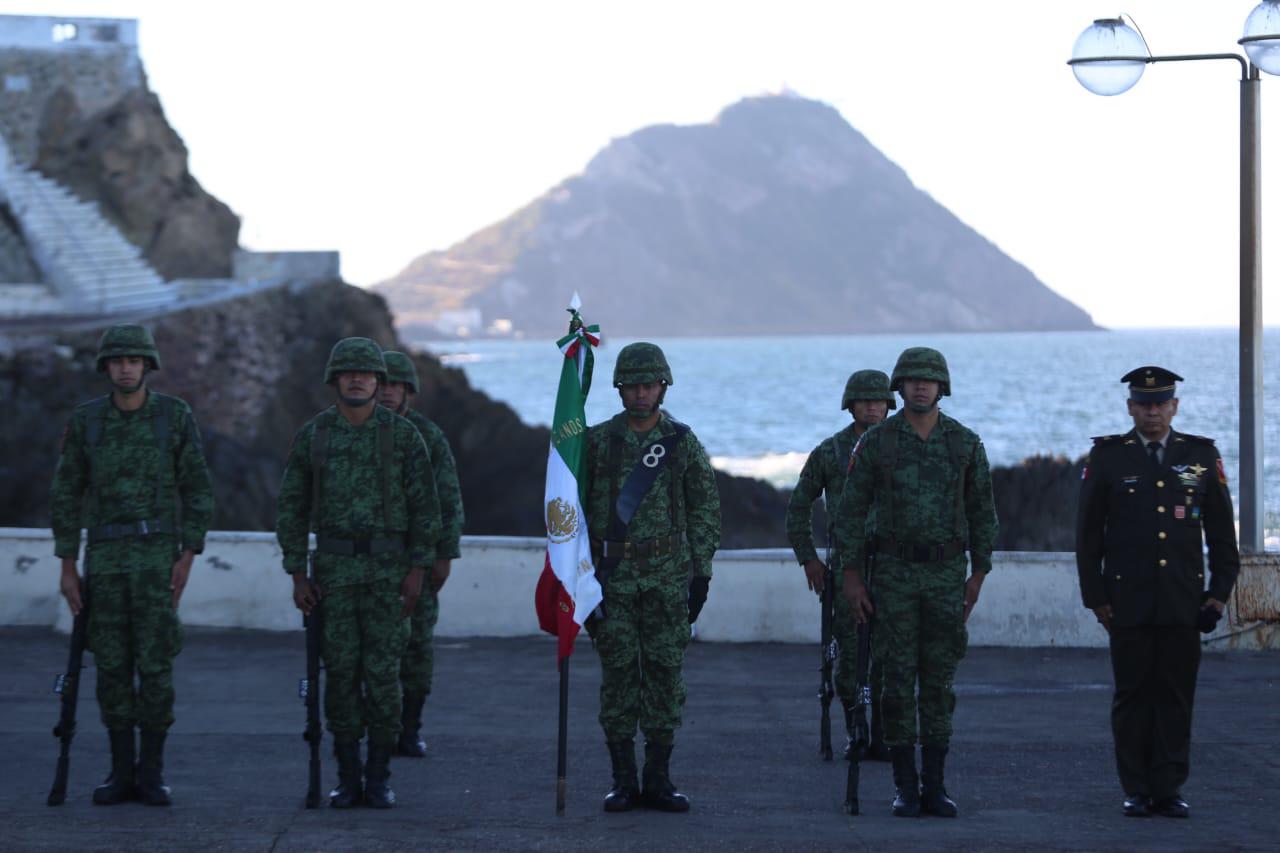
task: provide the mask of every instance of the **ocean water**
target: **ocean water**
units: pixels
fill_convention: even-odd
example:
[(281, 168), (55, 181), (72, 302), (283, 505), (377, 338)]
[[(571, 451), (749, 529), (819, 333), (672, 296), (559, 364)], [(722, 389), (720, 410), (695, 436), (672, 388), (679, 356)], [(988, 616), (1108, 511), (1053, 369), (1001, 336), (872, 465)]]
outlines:
[[(1148, 364), (1163, 365), (1184, 377), (1174, 429), (1215, 437), (1233, 486), (1238, 478), (1238, 337), (1235, 329), (1173, 329), (1088, 332), (655, 339), (671, 361), (675, 382), (666, 395), (666, 409), (693, 427), (718, 468), (787, 486), (795, 480), (811, 448), (850, 421), (839, 405), (845, 380), (854, 369), (875, 368), (890, 373), (897, 356), (906, 346), (931, 345), (946, 354), (951, 372), (953, 395), (942, 400), (942, 409), (981, 434), (993, 465), (1009, 465), (1038, 454), (1076, 458), (1088, 452), (1090, 436), (1127, 431), (1133, 425), (1126, 412), (1127, 388), (1119, 380), (1129, 369)], [(450, 365), (463, 369), (474, 386), (510, 405), (528, 424), (550, 424), (562, 357), (552, 341), (477, 340), (420, 344)], [(1280, 534), (1280, 328), (1268, 328), (1264, 335), (1264, 435), (1266, 527), (1270, 538)], [(609, 384), (616, 354), (630, 339), (607, 339), (596, 352), (596, 379), (587, 402), (588, 422), (602, 421), (619, 410), (618, 396)]]

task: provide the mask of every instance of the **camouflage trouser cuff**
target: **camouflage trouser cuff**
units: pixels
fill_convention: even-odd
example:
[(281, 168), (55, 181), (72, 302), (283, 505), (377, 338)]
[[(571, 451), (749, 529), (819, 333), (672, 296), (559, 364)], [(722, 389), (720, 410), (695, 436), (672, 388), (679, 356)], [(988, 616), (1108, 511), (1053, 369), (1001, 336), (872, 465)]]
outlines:
[(670, 746), (674, 744), (674, 731), (670, 729), (654, 729), (656, 730), (644, 731), (645, 742), (663, 746)]

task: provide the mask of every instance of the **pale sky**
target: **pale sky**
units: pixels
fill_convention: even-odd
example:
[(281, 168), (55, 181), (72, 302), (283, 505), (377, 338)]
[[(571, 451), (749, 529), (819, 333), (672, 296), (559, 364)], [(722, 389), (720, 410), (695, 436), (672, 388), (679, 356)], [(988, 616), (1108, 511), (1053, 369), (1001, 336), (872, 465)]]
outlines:
[[(196, 178), (243, 217), (242, 243), (256, 249), (340, 249), (345, 278), (363, 286), (394, 274), (420, 253), (445, 248), (505, 216), (582, 168), (609, 140), (654, 123), (704, 123), (738, 98), (783, 89), (830, 103), (927, 192), (1062, 294), (1109, 326), (1235, 326), (1238, 318), (1238, 171), (1239, 71), (1235, 62), (1154, 64), (1135, 88), (1116, 98), (1094, 96), (1078, 85), (1066, 64), (1074, 39), (1093, 19), (1127, 13), (1137, 21), (1155, 54), (1235, 52), (1252, 0), (1126, 0), (1123, 9), (1096, 0), (876, 3), (855, 2), (527, 1), (386, 2), (105, 0), (0, 0), (0, 13), (137, 17), (143, 62), (171, 122), (185, 139)], [(1266, 128), (1280, 128), (1267, 114), (1280, 106), (1280, 78), (1263, 77), (1263, 233), (1280, 234), (1280, 146)], [(1280, 251), (1264, 251), (1265, 321), (1280, 325)]]

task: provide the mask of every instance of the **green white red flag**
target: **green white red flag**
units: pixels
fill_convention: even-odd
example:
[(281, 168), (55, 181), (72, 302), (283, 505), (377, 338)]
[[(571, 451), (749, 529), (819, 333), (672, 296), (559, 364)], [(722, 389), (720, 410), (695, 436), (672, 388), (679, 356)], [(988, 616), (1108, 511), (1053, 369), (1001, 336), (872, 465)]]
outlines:
[(578, 312), (580, 301), (576, 292), (569, 308), (571, 319), (568, 334), (556, 342), (564, 357), (555, 405), (546, 475), (544, 517), (547, 533), (547, 548), (544, 566), (535, 594), (535, 604), (541, 629), (557, 636), (559, 660), (566, 658), (572, 653), (574, 641), (581, 626), (602, 600), (602, 591), (595, 574), (584, 507), (586, 446), (585, 403), (590, 386), (594, 360), (592, 348), (600, 343), (598, 326), (585, 326)]

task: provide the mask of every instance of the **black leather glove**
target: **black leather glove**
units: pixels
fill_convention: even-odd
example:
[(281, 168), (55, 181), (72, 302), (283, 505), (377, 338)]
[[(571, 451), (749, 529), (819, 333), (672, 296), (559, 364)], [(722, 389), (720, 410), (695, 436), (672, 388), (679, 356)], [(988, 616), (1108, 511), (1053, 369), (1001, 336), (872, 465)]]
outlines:
[(693, 624), (697, 619), (707, 599), (709, 588), (710, 578), (705, 576), (695, 576), (690, 580), (688, 596), (689, 623)]
[[(1216, 627), (1222, 615), (1216, 608), (1206, 603), (1202, 603), (1202, 606), (1198, 614), (1198, 628), (1201, 633), (1208, 634), (1212, 632)], [(1209, 592), (1202, 593), (1202, 602), (1208, 602)]]

